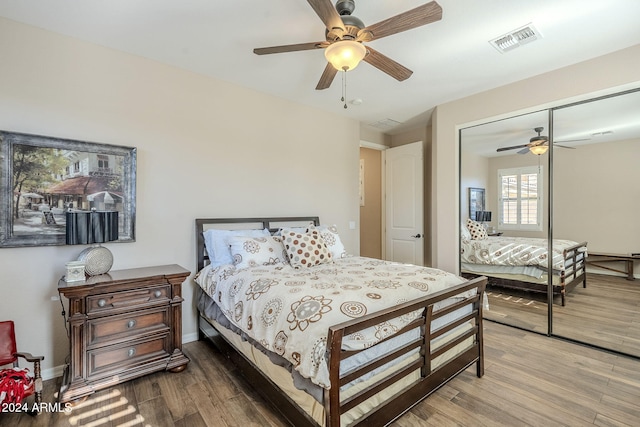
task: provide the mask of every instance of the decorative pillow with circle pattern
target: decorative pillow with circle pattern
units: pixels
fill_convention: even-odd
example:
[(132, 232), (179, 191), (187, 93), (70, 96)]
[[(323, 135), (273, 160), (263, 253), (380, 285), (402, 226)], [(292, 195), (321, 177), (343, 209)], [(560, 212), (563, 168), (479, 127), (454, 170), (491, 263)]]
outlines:
[(467, 227), (470, 233), (473, 240), (484, 240), (488, 238), (487, 232), (483, 225), (477, 222), (467, 218)]
[(320, 235), (317, 229), (312, 230), (307, 233), (292, 230), (284, 229), (281, 234), (283, 241), (291, 266), (297, 269), (302, 268), (308, 268), (320, 264), (332, 262), (332, 257), (330, 252)]
[(243, 268), (268, 265), (283, 264), (287, 263), (287, 254), (282, 243), (282, 239), (276, 236), (252, 237), (234, 237), (230, 237), (230, 246), (233, 262), (236, 268)]

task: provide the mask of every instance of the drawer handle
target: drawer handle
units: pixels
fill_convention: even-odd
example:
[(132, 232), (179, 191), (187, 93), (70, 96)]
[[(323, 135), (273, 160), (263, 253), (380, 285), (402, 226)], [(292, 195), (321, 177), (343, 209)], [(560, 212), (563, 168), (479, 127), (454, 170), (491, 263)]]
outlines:
[(106, 300), (104, 299), (99, 299), (98, 302), (98, 306), (100, 307), (104, 307), (106, 304)]
[(136, 352), (135, 348), (130, 348), (127, 353), (129, 357), (133, 357), (134, 356)]
[(132, 319), (127, 322), (127, 328), (131, 329), (132, 328), (136, 326), (136, 320)]
[(154, 296), (157, 298), (159, 298), (162, 294), (163, 293), (159, 290), (157, 290), (154, 292)]

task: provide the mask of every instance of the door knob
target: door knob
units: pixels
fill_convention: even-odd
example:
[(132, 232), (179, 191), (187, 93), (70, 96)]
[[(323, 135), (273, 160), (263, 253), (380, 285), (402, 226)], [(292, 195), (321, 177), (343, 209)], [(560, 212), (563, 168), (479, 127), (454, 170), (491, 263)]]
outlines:
[(421, 238), (422, 236), (422, 235), (418, 233), (418, 234), (410, 236), (411, 237), (417, 238)]

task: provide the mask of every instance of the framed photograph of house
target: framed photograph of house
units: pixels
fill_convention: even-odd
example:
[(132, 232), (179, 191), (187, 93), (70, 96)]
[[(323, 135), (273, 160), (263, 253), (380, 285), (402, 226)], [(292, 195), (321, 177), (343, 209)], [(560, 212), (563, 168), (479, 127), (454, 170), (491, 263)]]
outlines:
[(485, 211), (485, 189), (481, 188), (475, 188), (469, 187), (469, 218), (475, 221), (476, 217), (476, 211)]
[(136, 148), (10, 132), (0, 130), (0, 247), (59, 245), (65, 244), (65, 213), (70, 210), (118, 210), (119, 230), (119, 242), (135, 241), (136, 181)]

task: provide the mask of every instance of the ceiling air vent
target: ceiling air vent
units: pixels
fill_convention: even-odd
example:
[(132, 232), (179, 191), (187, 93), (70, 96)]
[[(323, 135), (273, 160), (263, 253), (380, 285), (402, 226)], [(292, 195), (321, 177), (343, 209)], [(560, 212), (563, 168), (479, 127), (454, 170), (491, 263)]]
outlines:
[(543, 37), (541, 34), (530, 22), (530, 24), (510, 32), (490, 41), (489, 43), (502, 53), (512, 50), (520, 46), (534, 41)]
[(388, 118), (380, 120), (374, 122), (367, 124), (372, 127), (384, 130), (388, 130), (393, 128), (397, 126), (398, 125), (402, 124), (401, 122)]

